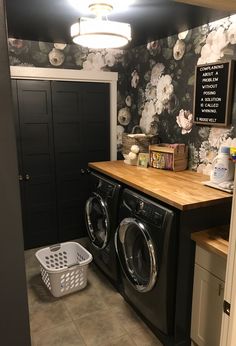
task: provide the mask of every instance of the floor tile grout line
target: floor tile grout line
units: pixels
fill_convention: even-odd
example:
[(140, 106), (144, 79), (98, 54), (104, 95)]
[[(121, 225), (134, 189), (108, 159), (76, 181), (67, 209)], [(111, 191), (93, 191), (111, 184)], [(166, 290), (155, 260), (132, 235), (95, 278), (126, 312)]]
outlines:
[(74, 323), (75, 322), (82, 318), (86, 318), (89, 317), (90, 314), (93, 314), (99, 312), (107, 312), (108, 310), (108, 308), (104, 309), (98, 309), (97, 311), (91, 312), (88, 313), (78, 317), (77, 315), (77, 317), (72, 315), (72, 319)]
[[(67, 325), (69, 323), (73, 324), (73, 325), (75, 329), (76, 334), (81, 338), (84, 343), (85, 346), (88, 346), (86, 342), (85, 343), (84, 339), (77, 329), (73, 321), (68, 321), (70, 322), (65, 322), (61, 324), (51, 328), (37, 332), (39, 335), (43, 333), (51, 331), (58, 328), (58, 327), (62, 327), (63, 325)], [(38, 343), (35, 341), (33, 342), (37, 345), (34, 346), (38, 346)], [(32, 339), (32, 334), (31, 336), (31, 341)], [(35, 339), (35, 335), (34, 338)]]
[[(122, 329), (124, 333), (123, 333), (115, 338), (120, 338), (127, 335), (128, 337), (129, 335), (129, 333), (125, 330), (124, 326)], [(82, 317), (78, 318), (77, 320), (74, 320), (74, 322), (79, 322), (79, 319), (84, 318)], [(104, 311), (108, 311), (106, 310), (99, 310), (98, 312)], [(97, 312), (94, 312), (90, 314), (94, 314)], [(91, 346), (92, 345), (87, 345), (87, 342), (86, 344), (87, 346)], [(135, 342), (135, 345), (134, 346), (137, 344)], [(78, 328), (77, 325), (76, 327)]]
[[(30, 308), (34, 306), (31, 304), (30, 303), (28, 298), (29, 315), (30, 323), (30, 333), (32, 337), (34, 333), (35, 334), (38, 333), (46, 332), (53, 329), (61, 326), (66, 324), (67, 323), (73, 323), (73, 320), (65, 307), (65, 306), (64, 302), (59, 299), (52, 302), (50, 302), (50, 304), (61, 303), (62, 307), (63, 308), (67, 311), (68, 317), (68, 319), (65, 323), (65, 321), (57, 323), (54, 327), (43, 329), (39, 331), (35, 332), (32, 331), (32, 328), (31, 315), (33, 315), (33, 312), (30, 312)], [(49, 311), (51, 308), (49, 305), (48, 308), (44, 311)], [(39, 305), (41, 304), (39, 303), (38, 303)], [(28, 287), (28, 282), (27, 285)], [(51, 294), (50, 291), (49, 293)]]
[(72, 322), (75, 328), (76, 332), (81, 338), (84, 343), (85, 346), (88, 346), (83, 336), (82, 335), (79, 331), (76, 325), (72, 319)]
[(71, 323), (74, 321), (72, 320), (67, 320), (69, 321), (64, 322), (66, 321), (57, 324), (53, 327), (40, 330), (36, 332), (32, 332), (30, 327), (30, 334), (32, 335), (38, 333), (45, 332), (49, 331), (58, 327), (60, 327), (66, 324), (67, 323)]

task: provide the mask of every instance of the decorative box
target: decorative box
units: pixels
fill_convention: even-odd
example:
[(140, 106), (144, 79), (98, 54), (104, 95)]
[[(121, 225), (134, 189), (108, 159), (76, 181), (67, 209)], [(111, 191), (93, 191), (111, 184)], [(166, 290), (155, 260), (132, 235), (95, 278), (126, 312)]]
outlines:
[(154, 145), (150, 145), (149, 147), (150, 161), (150, 166), (156, 168), (177, 171), (181, 171), (186, 169), (188, 164), (188, 147), (184, 144), (172, 144), (160, 143), (162, 144)]

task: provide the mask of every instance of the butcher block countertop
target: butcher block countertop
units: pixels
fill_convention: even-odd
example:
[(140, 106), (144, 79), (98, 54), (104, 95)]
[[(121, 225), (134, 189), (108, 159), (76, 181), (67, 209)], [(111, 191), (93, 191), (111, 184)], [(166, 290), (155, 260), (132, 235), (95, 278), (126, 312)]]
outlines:
[(195, 241), (197, 245), (198, 245), (204, 248), (209, 251), (217, 254), (223, 257), (227, 257), (228, 252), (229, 240), (228, 242), (229, 230), (229, 226), (218, 226), (220, 227), (211, 228), (203, 231), (197, 232), (191, 234), (191, 239)]
[(233, 196), (228, 193), (205, 186), (200, 182), (209, 180), (208, 176), (188, 170), (177, 172), (170, 171), (152, 168), (151, 167), (145, 168), (126, 164), (121, 160), (117, 161), (96, 162), (89, 163), (89, 167), (99, 172), (107, 175), (123, 183), (159, 200), (180, 210), (187, 210), (214, 205), (230, 201)]

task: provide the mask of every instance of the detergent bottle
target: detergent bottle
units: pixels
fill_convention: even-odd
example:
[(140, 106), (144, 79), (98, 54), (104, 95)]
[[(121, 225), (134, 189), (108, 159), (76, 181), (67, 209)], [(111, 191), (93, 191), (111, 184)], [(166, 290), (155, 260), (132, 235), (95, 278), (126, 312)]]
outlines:
[(234, 177), (234, 165), (230, 157), (230, 147), (225, 146), (221, 146), (218, 154), (215, 158), (212, 163), (212, 169), (210, 177), (210, 181), (216, 184), (220, 184), (220, 183), (228, 181), (232, 181)]

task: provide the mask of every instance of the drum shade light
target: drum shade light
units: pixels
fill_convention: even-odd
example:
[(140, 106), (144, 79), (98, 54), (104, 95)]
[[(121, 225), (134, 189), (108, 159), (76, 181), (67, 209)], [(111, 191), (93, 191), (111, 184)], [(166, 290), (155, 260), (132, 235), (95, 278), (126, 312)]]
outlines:
[(74, 43), (90, 48), (95, 48), (93, 49), (102, 48), (114, 48), (121, 47), (127, 44), (131, 39), (131, 28), (129, 24), (118, 22), (111, 21), (100, 19), (80, 18), (79, 21), (71, 26), (71, 35)]
[(111, 12), (113, 8), (109, 1), (107, 4), (106, 1), (101, 3), (95, 1), (90, 3), (89, 10), (97, 17), (93, 18), (81, 17), (76, 23), (71, 26), (71, 35), (73, 42), (82, 46), (95, 49), (110, 48), (116, 48), (121, 47), (127, 44), (131, 39), (131, 26), (127, 23), (123, 23), (115, 21), (109, 21), (107, 18), (107, 14)]

